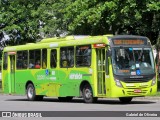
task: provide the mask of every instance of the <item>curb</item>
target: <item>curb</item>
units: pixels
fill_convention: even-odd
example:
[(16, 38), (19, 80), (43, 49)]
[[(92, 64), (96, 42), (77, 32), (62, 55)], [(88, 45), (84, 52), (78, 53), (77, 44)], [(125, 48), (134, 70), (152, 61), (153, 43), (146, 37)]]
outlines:
[(156, 100), (160, 101), (160, 97), (154, 96), (148, 96), (144, 97), (138, 97), (132, 98), (135, 100)]

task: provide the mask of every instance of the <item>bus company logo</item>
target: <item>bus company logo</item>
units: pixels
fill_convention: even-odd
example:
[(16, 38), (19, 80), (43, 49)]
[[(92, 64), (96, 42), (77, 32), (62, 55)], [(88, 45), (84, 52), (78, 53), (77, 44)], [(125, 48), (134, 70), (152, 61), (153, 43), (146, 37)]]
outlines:
[(69, 75), (69, 79), (82, 79), (82, 74), (78, 73), (72, 73)]
[(46, 78), (46, 76), (44, 75), (37, 75), (37, 79), (40, 80), (42, 80)]

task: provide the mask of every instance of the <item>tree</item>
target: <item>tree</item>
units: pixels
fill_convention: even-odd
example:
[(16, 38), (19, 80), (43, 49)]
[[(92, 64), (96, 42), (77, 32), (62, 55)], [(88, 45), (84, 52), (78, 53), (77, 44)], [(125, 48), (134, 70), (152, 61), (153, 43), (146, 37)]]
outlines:
[(160, 23), (160, 1), (158, 0), (124, 0), (92, 0), (93, 1), (85, 0), (76, 0), (71, 4), (64, 9), (64, 14), (63, 18), (68, 27), (68, 32), (69, 30), (71, 34), (89, 34), (94, 35), (111, 33), (114, 34), (133, 34), (144, 35), (152, 39), (152, 43), (156, 44), (155, 43), (158, 35)]
[[(1, 0), (0, 8), (1, 6), (0, 15), (0, 32), (2, 37), (4, 32), (10, 37), (10, 45), (21, 44), (23, 44), (29, 42), (35, 42), (36, 40), (41, 38), (41, 34), (40, 36), (42, 25), (45, 24), (46, 21), (53, 18), (53, 16), (51, 13), (51, 11), (47, 11), (51, 8), (50, 4), (53, 5), (51, 4), (55, 1), (45, 0), (31, 0), (33, 1), (27, 0)], [(44, 27), (44, 32), (46, 32)]]
[(160, 68), (159, 70), (160, 66), (160, 58), (159, 60), (160, 56), (159, 57), (160, 53), (160, 34), (157, 40), (156, 47), (157, 54), (156, 61), (157, 70), (159, 78), (160, 76)]
[(150, 38), (153, 44), (155, 44), (160, 30), (160, 0), (99, 0), (31, 0), (33, 1), (27, 0), (1, 0), (0, 8), (1, 6), (0, 15), (0, 38), (5, 35), (2, 33), (5, 33), (10, 36), (11, 42), (10, 44), (23, 44), (29, 42), (33, 42), (44, 37), (48, 37), (59, 36), (64, 33), (73, 34), (95, 35), (110, 34), (135, 34), (142, 35), (146, 36)]

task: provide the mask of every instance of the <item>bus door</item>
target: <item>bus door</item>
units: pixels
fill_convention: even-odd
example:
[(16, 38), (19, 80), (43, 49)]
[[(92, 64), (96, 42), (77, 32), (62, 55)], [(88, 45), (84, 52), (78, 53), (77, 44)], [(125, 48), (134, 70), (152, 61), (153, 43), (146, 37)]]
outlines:
[(9, 80), (10, 83), (11, 93), (14, 93), (15, 91), (15, 55), (9, 55), (10, 63), (10, 82)]
[(105, 48), (98, 48), (96, 49), (97, 59), (97, 87), (98, 95), (103, 96), (107, 95), (106, 94), (106, 86), (105, 82), (106, 84), (105, 79)]

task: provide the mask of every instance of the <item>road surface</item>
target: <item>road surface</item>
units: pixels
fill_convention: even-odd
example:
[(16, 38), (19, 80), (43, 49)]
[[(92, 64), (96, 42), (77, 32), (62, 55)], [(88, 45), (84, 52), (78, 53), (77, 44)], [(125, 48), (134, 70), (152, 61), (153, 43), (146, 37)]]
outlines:
[[(21, 113), (24, 112), (23, 116), (20, 117), (25, 117), (25, 114), (28, 118), (28, 112), (31, 112), (31, 115), (33, 112), (37, 113), (37, 118), (38, 117), (46, 117), (47, 114), (53, 117), (53, 115), (57, 116), (59, 120), (61, 116), (62, 117), (66, 117), (66, 114), (70, 116), (66, 118), (69, 119), (69, 117), (74, 118), (76, 115), (78, 113), (77, 119), (82, 119), (78, 117), (80, 112), (84, 118), (87, 114), (91, 114), (86, 117), (91, 119), (88, 120), (98, 120), (96, 119), (96, 115), (100, 116), (102, 114), (102, 116), (106, 117), (107, 116), (111, 116), (111, 117), (119, 120), (121, 118), (119, 117), (124, 117), (123, 120), (128, 117), (131, 119), (138, 117), (137, 119), (145, 119), (142, 117), (138, 115), (141, 113), (146, 117), (148, 117), (144, 120), (150, 120), (152, 116), (151, 116), (152, 114), (154, 118), (158, 120), (160, 118), (155, 116), (155, 115), (160, 116), (160, 98), (134, 98), (130, 104), (121, 104), (118, 99), (99, 99), (97, 103), (91, 104), (85, 104), (81, 98), (74, 98), (72, 102), (59, 102), (57, 98), (53, 98), (49, 97), (49, 98), (45, 97), (43, 101), (28, 101), (26, 97), (27, 96), (7, 95), (0, 94), (0, 111), (3, 112), (12, 112), (12, 113), (17, 111)], [(13, 115), (15, 120), (17, 120), (17, 118), (15, 118), (17, 114), (11, 115)], [(55, 111), (62, 111), (64, 112), (56, 112), (55, 114)], [(66, 111), (72, 111), (68, 113)], [(38, 113), (42, 113), (41, 116)], [(92, 119), (89, 117), (95, 117)], [(106, 112), (106, 114), (102, 113)], [(72, 117), (72, 113), (73, 115), (74, 117)], [(104, 117), (100, 117), (101, 119)], [(6, 118), (4, 119), (8, 119), (10, 118)], [(87, 111), (89, 112), (84, 112)]]

